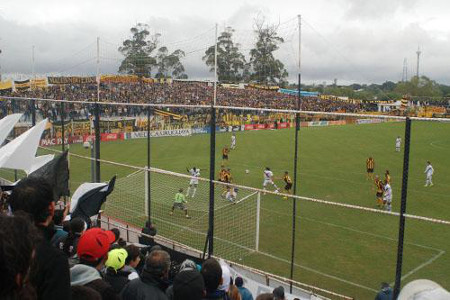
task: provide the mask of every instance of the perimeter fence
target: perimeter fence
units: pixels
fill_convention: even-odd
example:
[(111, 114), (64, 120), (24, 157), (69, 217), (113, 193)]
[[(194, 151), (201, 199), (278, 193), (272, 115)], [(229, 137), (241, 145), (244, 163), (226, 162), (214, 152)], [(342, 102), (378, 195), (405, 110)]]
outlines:
[[(447, 151), (450, 147), (448, 119), (420, 118), (367, 114), (199, 105), (141, 104), (2, 97), (3, 114), (23, 113), (21, 120), (15, 127), (12, 138), (19, 135), (42, 119), (48, 118), (50, 122), (41, 140), (40, 155), (69, 149), (70, 159), (70, 184), (72, 192), (83, 182), (108, 180), (118, 174), (116, 186), (103, 209), (107, 215), (139, 227), (149, 220), (156, 224), (160, 235), (211, 255), (215, 255), (288, 278), (358, 298), (373, 297), (381, 281), (391, 282), (399, 290), (403, 281), (422, 277), (437, 281), (444, 286), (449, 274), (445, 267), (450, 249), (450, 221), (447, 201), (450, 194)], [(378, 203), (376, 197), (375, 175), (392, 186), (392, 211), (388, 210), (387, 203)], [(187, 219), (185, 211), (177, 209), (171, 215), (174, 197), (181, 188), (186, 197)], [(434, 187), (425, 187), (425, 162), (430, 160), (435, 170)], [(13, 181), (26, 175), (20, 171), (0, 169), (0, 176)], [(366, 160), (369, 156), (375, 159), (374, 173), (366, 173)], [(285, 174), (292, 180), (292, 189), (286, 189)], [(397, 137), (401, 138), (400, 149), (395, 146)]]

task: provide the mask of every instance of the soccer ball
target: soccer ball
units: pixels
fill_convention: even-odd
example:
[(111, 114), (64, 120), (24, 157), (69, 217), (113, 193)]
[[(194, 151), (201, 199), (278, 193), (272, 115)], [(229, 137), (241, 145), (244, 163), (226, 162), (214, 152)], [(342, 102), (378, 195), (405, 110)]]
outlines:
[(278, 193), (279, 193), (279, 190), (277, 189), (273, 192)]
[(245, 171), (246, 174), (249, 174), (249, 170), (247, 168)]

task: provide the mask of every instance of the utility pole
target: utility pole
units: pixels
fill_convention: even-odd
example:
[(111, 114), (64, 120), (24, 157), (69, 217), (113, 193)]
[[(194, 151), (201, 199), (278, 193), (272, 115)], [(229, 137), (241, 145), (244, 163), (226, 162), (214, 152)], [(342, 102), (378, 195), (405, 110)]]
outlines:
[(417, 73), (416, 75), (419, 80), (419, 72), (420, 60), (420, 56), (422, 52), (421, 51), (419, 46), (417, 52), (416, 50), (417, 58)]
[[(32, 72), (33, 84), (35, 84), (35, 78), (36, 80), (35, 75), (35, 47), (33, 44), (32, 49)], [(32, 85), (30, 85), (32, 90), (33, 89), (34, 89)]]

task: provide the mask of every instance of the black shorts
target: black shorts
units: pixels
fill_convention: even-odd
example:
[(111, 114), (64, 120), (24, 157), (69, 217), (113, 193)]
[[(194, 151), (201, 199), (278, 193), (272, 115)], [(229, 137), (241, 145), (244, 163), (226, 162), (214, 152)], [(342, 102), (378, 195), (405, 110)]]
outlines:
[(373, 173), (374, 171), (374, 170), (372, 167), (371, 169), (367, 169), (367, 173)]
[(222, 158), (224, 160), (228, 160), (228, 155), (223, 155)]
[(284, 188), (286, 191), (290, 191), (292, 187), (292, 183), (286, 183), (285, 188)]
[(377, 192), (376, 195), (377, 198), (382, 198), (383, 197), (383, 193), (381, 192)]

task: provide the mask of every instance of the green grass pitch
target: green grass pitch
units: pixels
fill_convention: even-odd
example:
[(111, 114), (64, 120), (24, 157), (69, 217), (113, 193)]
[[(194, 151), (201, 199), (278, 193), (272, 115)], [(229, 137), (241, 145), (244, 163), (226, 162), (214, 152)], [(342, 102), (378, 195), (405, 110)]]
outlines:
[[(399, 218), (395, 217), (298, 201), (295, 263), (294, 275), (296, 280), (362, 299), (372, 299), (382, 281), (394, 282)], [(375, 173), (382, 177), (386, 168), (391, 171), (393, 192), (393, 211), (399, 211), (403, 161), (403, 144), (401, 153), (395, 153), (395, 139), (399, 134), (404, 140), (404, 122), (391, 123), (302, 128), (300, 132), (298, 195), (374, 208), (376, 205), (372, 182), (366, 179), (365, 160), (369, 155), (375, 158)], [(407, 213), (449, 220), (450, 208), (450, 134), (450, 124), (413, 122), (412, 131)], [(237, 149), (231, 151), (229, 163), (235, 183), (261, 188), (263, 179), (262, 170), (268, 165), (279, 179), (285, 170), (293, 173), (294, 129), (237, 132)], [(403, 283), (420, 278), (431, 279), (449, 289), (450, 241), (450, 227), (407, 219), (404, 253)], [(259, 252), (231, 252), (240, 262), (289, 278), (292, 217), (292, 201), (268, 195), (261, 199), (261, 227)], [(185, 220), (180, 210), (171, 220), (168, 214), (173, 196), (178, 188), (187, 188), (188, 180), (168, 178), (163, 175), (154, 175), (152, 179), (152, 211), (160, 217), (154, 221), (162, 229), (161, 233), (202, 250), (204, 239), (203, 232), (207, 223), (206, 213), (208, 189), (207, 183), (200, 183), (197, 197), (187, 204), (192, 208), (193, 220)], [(186, 167), (199, 166), (204, 177), (209, 177), (209, 135), (195, 135), (190, 137), (155, 138), (151, 140), (152, 166), (186, 174)], [(108, 212), (140, 226), (145, 218), (143, 175), (127, 177), (135, 170), (102, 164), (102, 180), (107, 180), (115, 173), (124, 187), (117, 196), (123, 206), (110, 206)], [(216, 211), (216, 231), (219, 238), (216, 242), (219, 252), (232, 247), (229, 242), (223, 243), (220, 237), (239, 243), (253, 231), (245, 228), (254, 220), (253, 195), (241, 204), (227, 206), (220, 197), (220, 189), (216, 193), (217, 206), (222, 207)], [(101, 158), (108, 160), (139, 166), (146, 165), (146, 139), (101, 143)], [(90, 178), (90, 162), (71, 157), (71, 183), (73, 188)], [(230, 133), (217, 133), (216, 174), (220, 167), (222, 146), (230, 144)], [(435, 169), (434, 187), (424, 188), (425, 178), (423, 173), (427, 159), (431, 161)], [(72, 145), (69, 151), (88, 156), (89, 152), (78, 145)], [(240, 191), (240, 198), (250, 194), (245, 191)], [(246, 247), (253, 247), (251, 237)], [(283, 186), (282, 181), (277, 179), (278, 186)], [(169, 219), (170, 225), (163, 225)], [(226, 232), (234, 233), (226, 237)]]

